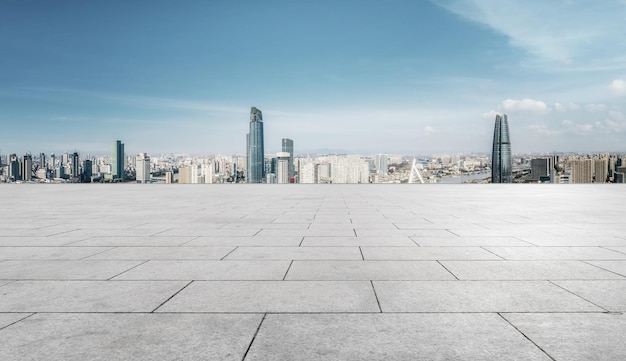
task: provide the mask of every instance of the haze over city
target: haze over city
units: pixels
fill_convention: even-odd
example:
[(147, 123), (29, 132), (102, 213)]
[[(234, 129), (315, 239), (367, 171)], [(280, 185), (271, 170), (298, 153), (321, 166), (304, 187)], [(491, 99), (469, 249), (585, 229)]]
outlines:
[(437, 152), (490, 152), (495, 113), (509, 114), (513, 152), (615, 152), (624, 151), (626, 87), (626, 5), (623, 1), (579, 2), (477, 1), (331, 1), (302, 2), (278, 1), (187, 1), (175, 7), (167, 2), (5, 1), (0, 7), (0, 42), (4, 51), (0, 61), (0, 123), (2, 127), (1, 153), (77, 151), (108, 154), (113, 139), (124, 139), (128, 152), (245, 153), (249, 106), (258, 106), (264, 111), (266, 153), (279, 152), (282, 137), (293, 138), (300, 153), (380, 153), (427, 154)]

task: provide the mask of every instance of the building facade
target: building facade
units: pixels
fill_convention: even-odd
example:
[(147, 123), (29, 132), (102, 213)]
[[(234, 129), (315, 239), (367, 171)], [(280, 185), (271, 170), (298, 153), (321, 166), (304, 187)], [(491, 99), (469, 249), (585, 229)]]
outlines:
[(492, 151), (492, 183), (512, 183), (512, 162), (511, 145), (509, 133), (509, 128), (507, 114), (496, 115)]

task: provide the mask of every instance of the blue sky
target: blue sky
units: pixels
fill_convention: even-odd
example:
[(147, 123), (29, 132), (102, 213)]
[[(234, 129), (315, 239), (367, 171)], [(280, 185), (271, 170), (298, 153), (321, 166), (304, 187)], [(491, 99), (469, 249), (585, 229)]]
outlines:
[(115, 139), (122, 139), (128, 153), (244, 153), (250, 106), (259, 107), (264, 113), (266, 152), (280, 151), (281, 137), (293, 138), (296, 152), (394, 153), (425, 154), (444, 152), (490, 152), (493, 124), (496, 112), (509, 115), (513, 152), (575, 152), (626, 151), (626, 0), (559, 0), (543, 1), (521, 0), (416, 1), (412, 0), (278, 1), (55, 1), (3, 0), (0, 4), (0, 153), (79, 151), (83, 153), (108, 153)]

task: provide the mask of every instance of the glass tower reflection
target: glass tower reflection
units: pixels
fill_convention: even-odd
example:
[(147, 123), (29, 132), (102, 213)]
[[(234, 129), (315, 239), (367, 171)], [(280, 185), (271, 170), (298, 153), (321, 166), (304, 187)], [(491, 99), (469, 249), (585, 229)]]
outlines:
[(504, 115), (496, 115), (492, 153), (492, 183), (512, 183), (512, 167), (511, 146), (509, 134), (509, 129), (507, 115), (503, 114)]

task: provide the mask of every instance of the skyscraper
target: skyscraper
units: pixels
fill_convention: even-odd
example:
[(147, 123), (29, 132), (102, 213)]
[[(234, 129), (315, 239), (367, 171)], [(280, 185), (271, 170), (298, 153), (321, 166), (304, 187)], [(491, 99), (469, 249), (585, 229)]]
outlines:
[(290, 153), (286, 152), (279, 152), (276, 157), (277, 161), (276, 170), (276, 183), (283, 184), (290, 183), (289, 171), (289, 167)]
[(285, 152), (290, 153), (289, 161), (288, 166), (288, 174), (289, 182), (295, 176), (294, 167), (294, 155), (293, 140), (287, 138), (283, 138), (282, 141), (282, 152)]
[(264, 150), (263, 122), (262, 111), (252, 106), (250, 115), (249, 132), (247, 135), (247, 170), (246, 175), (247, 183), (262, 183), (265, 177)]
[(21, 165), (21, 179), (25, 181), (29, 181), (32, 180), (33, 174), (33, 166), (32, 155), (28, 152), (27, 154), (23, 156), (23, 161)]
[(80, 174), (80, 170), (79, 155), (77, 152), (73, 152), (70, 157), (71, 169), (71, 177), (74, 178), (79, 178)]
[(151, 179), (150, 166), (150, 157), (145, 153), (139, 153), (136, 158), (136, 183), (149, 183)]
[(124, 179), (124, 145), (121, 141), (117, 140), (113, 145), (112, 149), (111, 168), (112, 179)]
[(494, 133), (492, 152), (492, 183), (512, 183), (512, 167), (511, 146), (509, 134), (509, 129), (507, 115), (503, 114), (504, 115), (496, 115)]

